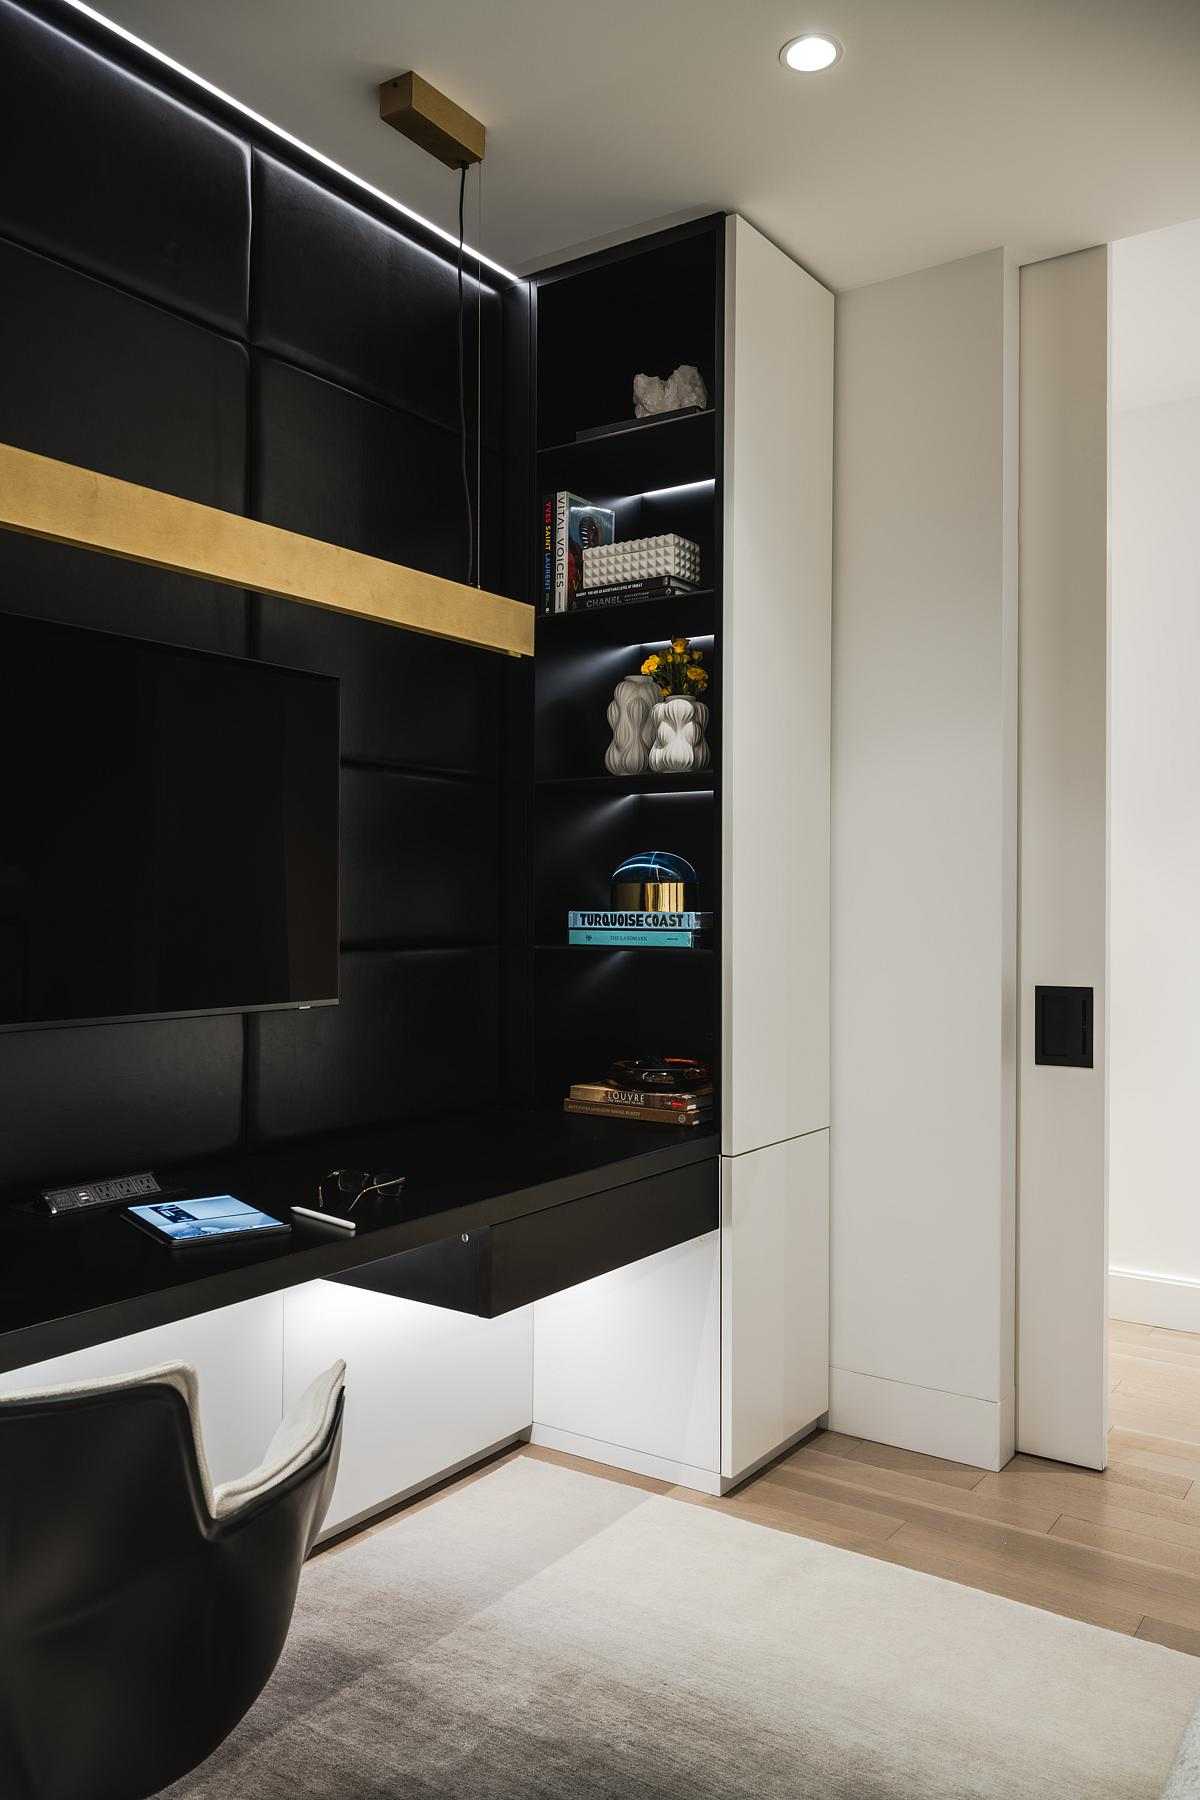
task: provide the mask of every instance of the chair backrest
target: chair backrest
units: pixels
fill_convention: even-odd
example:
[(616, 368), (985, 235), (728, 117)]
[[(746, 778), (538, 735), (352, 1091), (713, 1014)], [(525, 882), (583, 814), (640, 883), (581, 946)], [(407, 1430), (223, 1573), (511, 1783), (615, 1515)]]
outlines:
[(287, 1636), (301, 1568), (331, 1497), (341, 1430), (340, 1383), (324, 1435), (275, 1482), (254, 1488), (246, 1502), (218, 1518), (195, 1411), (195, 1376), (181, 1364), (133, 1377), (0, 1400), (0, 1795), (12, 1800), (140, 1800), (197, 1765), (236, 1724), (268, 1679)]

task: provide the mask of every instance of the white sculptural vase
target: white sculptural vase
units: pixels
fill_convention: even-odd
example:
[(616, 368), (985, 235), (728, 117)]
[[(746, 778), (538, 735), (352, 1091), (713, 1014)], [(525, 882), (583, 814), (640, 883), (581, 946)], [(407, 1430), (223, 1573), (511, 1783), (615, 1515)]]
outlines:
[(705, 703), (682, 694), (658, 701), (653, 710), (653, 737), (649, 757), (650, 768), (654, 773), (675, 774), (701, 771), (709, 767), (711, 759), (705, 733), (710, 710)]
[(617, 685), (606, 713), (613, 737), (605, 756), (605, 766), (611, 775), (637, 775), (645, 772), (653, 733), (652, 716), (660, 696), (658, 685), (648, 676), (638, 675), (623, 678)]

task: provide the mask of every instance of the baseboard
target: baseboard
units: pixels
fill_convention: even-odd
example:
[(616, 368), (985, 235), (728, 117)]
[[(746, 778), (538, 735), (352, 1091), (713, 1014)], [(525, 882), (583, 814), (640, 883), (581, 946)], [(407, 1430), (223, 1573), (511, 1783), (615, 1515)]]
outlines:
[(831, 1371), (830, 1428), (845, 1435), (864, 1438), (990, 1470), (1001, 1469), (1011, 1456), (1012, 1408), (1004, 1404), (833, 1367)]
[(1200, 1333), (1200, 1281), (1179, 1277), (1159, 1275), (1126, 1269), (1109, 1268), (1109, 1316), (1118, 1320), (1173, 1330)]
[(736, 1473), (721, 1477), (721, 1494), (726, 1494), (747, 1481), (762, 1469), (783, 1456), (819, 1431), (829, 1428), (829, 1413), (823, 1413), (802, 1428), (793, 1433), (783, 1441)]
[(318, 1549), (328, 1548), (342, 1538), (354, 1535), (400, 1510), (411, 1502), (530, 1439), (531, 1428), (527, 1427), (518, 1432), (509, 1434), (493, 1443), (346, 1518), (326, 1527), (315, 1542)]
[(534, 1444), (665, 1481), (675, 1485), (686, 1486), (707, 1494), (716, 1495), (722, 1491), (720, 1475), (714, 1470), (707, 1470), (548, 1426), (534, 1423), (529, 1441)]

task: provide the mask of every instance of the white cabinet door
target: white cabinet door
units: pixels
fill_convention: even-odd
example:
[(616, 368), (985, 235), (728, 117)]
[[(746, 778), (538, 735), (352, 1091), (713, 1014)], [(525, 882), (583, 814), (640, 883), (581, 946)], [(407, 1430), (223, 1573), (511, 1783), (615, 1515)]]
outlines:
[(325, 1530), (374, 1512), (527, 1430), (532, 1418), (530, 1308), (524, 1308), (493, 1321), (319, 1280), (289, 1291), (285, 1298), (285, 1387), (289, 1403), (319, 1372), (340, 1356), (348, 1363), (341, 1469)]
[[(1023, 267), (1020, 282), (1020, 705), (1018, 1271), (1017, 1450), (1098, 1469), (1107, 1463), (1107, 1144), (1108, 816), (1109, 250), (1103, 246)], [(1035, 991), (1038, 983), (1091, 987), (1094, 994), (1093, 1067), (1086, 1069), (1039, 1065), (1035, 1057)]]
[(741, 218), (727, 221), (722, 762), (723, 1150), (733, 1156), (829, 1126), (829, 1015), (830, 671), (832, 500), (833, 296)]
[(606, 1452), (614, 1448), (673, 1467), (674, 1478), (686, 1480), (685, 1469), (700, 1469), (717, 1475), (719, 1448), (720, 1294), (719, 1233), (712, 1232), (537, 1302), (534, 1309), (534, 1437), (548, 1432), (543, 1441), (588, 1440), (569, 1446), (600, 1460), (621, 1461)]
[(768, 1456), (827, 1412), (829, 1388), (828, 1225), (828, 1131), (820, 1131), (735, 1158), (722, 1158), (722, 1477), (731, 1481)]
[(184, 1361), (198, 1370), (205, 1450), (215, 1484), (243, 1475), (258, 1463), (280, 1419), (282, 1408), (283, 1295), (270, 1295), (206, 1313), (0, 1375), (0, 1392), (8, 1393), (126, 1373), (171, 1361)]

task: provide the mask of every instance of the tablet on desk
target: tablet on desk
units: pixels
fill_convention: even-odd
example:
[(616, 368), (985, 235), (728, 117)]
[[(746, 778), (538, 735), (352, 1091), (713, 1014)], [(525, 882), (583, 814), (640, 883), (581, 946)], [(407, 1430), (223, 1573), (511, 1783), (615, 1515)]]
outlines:
[(227, 1194), (186, 1200), (135, 1205), (126, 1209), (128, 1218), (160, 1242), (174, 1248), (287, 1235), (291, 1229), (289, 1225)]

